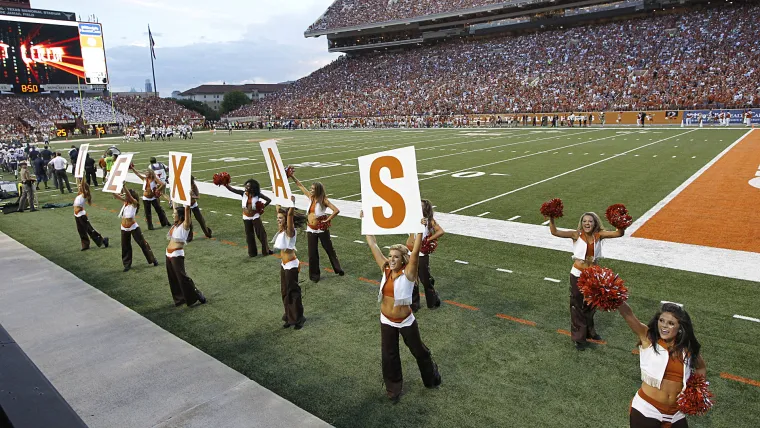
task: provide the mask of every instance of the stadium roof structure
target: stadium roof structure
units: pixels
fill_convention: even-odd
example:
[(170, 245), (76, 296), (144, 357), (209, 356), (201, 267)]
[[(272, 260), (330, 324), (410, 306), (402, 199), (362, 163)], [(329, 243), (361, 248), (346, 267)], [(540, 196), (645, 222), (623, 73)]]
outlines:
[(289, 85), (289, 83), (280, 83), (278, 84), (255, 84), (233, 85), (222, 84), (224, 85), (213, 84), (203, 85), (190, 89), (179, 94), (181, 96), (185, 96), (209, 94), (218, 94), (238, 91), (246, 93), (256, 92), (261, 93), (272, 93), (283, 89)]

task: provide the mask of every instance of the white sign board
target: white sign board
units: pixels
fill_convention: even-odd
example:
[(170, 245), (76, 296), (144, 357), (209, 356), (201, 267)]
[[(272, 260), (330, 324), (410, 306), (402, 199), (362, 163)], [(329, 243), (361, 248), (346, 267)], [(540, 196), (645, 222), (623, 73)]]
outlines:
[(82, 144), (79, 149), (78, 154), (75, 170), (75, 177), (80, 179), (84, 178), (84, 170), (85, 162), (89, 149), (89, 144)]
[(413, 146), (364, 156), (358, 158), (361, 186), (363, 218), (361, 234), (366, 235), (381, 235), (415, 233), (421, 233), (425, 230), (421, 222), (423, 217), (417, 172), (415, 150)]
[(119, 155), (115, 161), (107, 178), (106, 184), (103, 188), (103, 192), (110, 193), (121, 193), (129, 170), (129, 167), (132, 161), (133, 154), (131, 153)]
[(191, 171), (192, 153), (169, 152), (170, 184), (170, 195), (173, 202), (183, 205), (190, 205), (191, 199), (190, 195), (192, 190), (191, 181)]
[(284, 165), (280, 156), (277, 146), (277, 140), (268, 140), (260, 143), (264, 158), (267, 165), (274, 195), (274, 203), (286, 207), (291, 207), (295, 205), (290, 199), (292, 194)]

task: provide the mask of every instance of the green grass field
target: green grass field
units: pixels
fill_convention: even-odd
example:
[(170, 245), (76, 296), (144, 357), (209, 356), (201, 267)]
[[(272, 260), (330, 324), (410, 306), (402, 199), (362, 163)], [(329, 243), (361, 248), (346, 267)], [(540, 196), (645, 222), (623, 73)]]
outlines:
[[(173, 308), (163, 265), (156, 268), (140, 263), (138, 250), (132, 271), (122, 274), (119, 246), (118, 204), (108, 195), (97, 193), (88, 213), (95, 228), (114, 240), (112, 248), (81, 252), (70, 208), (0, 216), (1, 230), (181, 338), (326, 421), (340, 427), (391, 426), (461, 427), (506, 426), (584, 427), (627, 426), (628, 405), (640, 383), (634, 336), (617, 313), (597, 313), (597, 328), (607, 343), (581, 353), (559, 329), (569, 330), (568, 287), (569, 251), (561, 252), (451, 235), (445, 236), (430, 263), (441, 298), (470, 308), (445, 303), (438, 311), (421, 310), (417, 315), (423, 340), (432, 351), (444, 378), (440, 390), (424, 389), (413, 357), (401, 345), (406, 394), (395, 407), (385, 398), (380, 367), (378, 288), (360, 278), (378, 281), (381, 275), (360, 235), (358, 219), (338, 218), (331, 231), (346, 277), (324, 272), (323, 280), (314, 285), (301, 273), (307, 324), (301, 332), (280, 328), (279, 260), (267, 257), (247, 258), (238, 201), (204, 196), (200, 203), (217, 240), (199, 238), (187, 247), (187, 270), (210, 303), (198, 308)], [(610, 203), (625, 202), (634, 217), (640, 216), (743, 134), (744, 130), (565, 130), (558, 132), (507, 129), (482, 131), (426, 131), (236, 132), (232, 134), (197, 134), (194, 141), (119, 144), (120, 150), (138, 152), (133, 163), (143, 167), (150, 156), (166, 156), (169, 150), (193, 152), (193, 175), (207, 182), (215, 172), (227, 170), (238, 184), (253, 175), (266, 188), (269, 183), (257, 141), (280, 137), (283, 162), (298, 165), (297, 175), (305, 183), (320, 179), (334, 199), (359, 200), (357, 156), (410, 145), (416, 146), (422, 196), (431, 199), (440, 211), (502, 219), (537, 224), (544, 222), (537, 209), (547, 198), (562, 197), (566, 207), (560, 226), (572, 227), (583, 210), (602, 212)], [(694, 427), (760, 426), (760, 388), (720, 377), (721, 372), (760, 381), (760, 324), (731, 318), (735, 314), (757, 316), (757, 283), (607, 260), (603, 263), (623, 276), (631, 291), (630, 305), (642, 320), (648, 321), (663, 300), (679, 301), (689, 310), (702, 346), (717, 404), (709, 416), (689, 418)], [(145, 235), (159, 259), (165, 247), (167, 230), (146, 231)], [(51, 192), (39, 194), (40, 202), (70, 202), (74, 198)], [(265, 214), (270, 240), (275, 230), (272, 209)], [(535, 322), (535, 327), (500, 318), (497, 313)], [(382, 237), (381, 245), (401, 242), (402, 237)], [(306, 261), (306, 239), (299, 238), (301, 257)], [(496, 272), (497, 267), (509, 268), (513, 273)], [(469, 265), (455, 264), (456, 259), (470, 261)], [(560, 283), (545, 281), (545, 277), (561, 279)], [(328, 266), (323, 252), (322, 267)]]

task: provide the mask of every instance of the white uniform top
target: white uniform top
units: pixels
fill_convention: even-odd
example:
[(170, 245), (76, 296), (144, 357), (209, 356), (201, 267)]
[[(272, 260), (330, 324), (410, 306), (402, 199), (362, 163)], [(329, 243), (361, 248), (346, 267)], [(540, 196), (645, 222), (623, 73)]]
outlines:
[(79, 217), (86, 216), (85, 205), (85, 200), (84, 196), (80, 194), (81, 195), (77, 195), (74, 201), (73, 206), (83, 208), (80, 212), (75, 214), (75, 217)]
[[(394, 306), (398, 306), (411, 305), (412, 301), (412, 295), (414, 286), (414, 282), (409, 280), (403, 271), (395, 280), (393, 283), (394, 293)], [(402, 328), (411, 326), (415, 320), (414, 314), (412, 313), (400, 323), (394, 322), (389, 319), (381, 312), (380, 317), (381, 323), (396, 328)], [(386, 274), (384, 271), (377, 300), (382, 303), (383, 292), (386, 282)]]
[(157, 163), (153, 164), (148, 165), (154, 172), (156, 176), (162, 183), (166, 183), (167, 181), (167, 174), (163, 163)]
[[(155, 180), (151, 180), (150, 183), (150, 188), (151, 194), (154, 194), (154, 192), (157, 186), (155, 182)], [(143, 192), (142, 200), (148, 201), (152, 201), (156, 199), (155, 197), (145, 197)], [(145, 182), (144, 180), (143, 187), (143, 191), (145, 191)]]
[[(177, 242), (186, 243), (189, 236), (190, 230), (185, 228), (184, 223), (179, 226), (175, 225), (171, 228), (167, 235), (167, 239), (173, 240)], [(185, 256), (184, 249), (175, 250), (170, 253), (167, 247), (166, 256), (167, 258), (183, 257)]]
[[(314, 206), (314, 215), (317, 217), (321, 217), (327, 215), (326, 208), (325, 206), (318, 202), (311, 202)], [(321, 233), (325, 232), (324, 230), (314, 229), (307, 225), (307, 233)]]
[[(120, 215), (121, 218), (129, 218), (134, 219), (137, 211), (137, 207), (131, 204), (125, 204), (122, 208)], [(121, 231), (132, 231), (139, 227), (135, 220), (135, 223), (131, 227), (127, 228), (121, 226)]]
[[(256, 211), (256, 205), (260, 199), (260, 198), (254, 195), (251, 199), (251, 209)], [(255, 220), (261, 217), (259, 213), (256, 213), (252, 216), (246, 216), (244, 213), (242, 216), (243, 220)], [(242, 208), (245, 209), (247, 205), (248, 199), (248, 195), (244, 192), (241, 198)]]
[[(273, 241), (274, 243), (274, 248), (277, 250), (291, 250), (296, 251), (296, 234), (292, 237), (287, 236), (286, 232), (283, 231), (276, 234)], [(287, 270), (299, 267), (300, 261), (296, 258), (286, 263), (281, 263), (283, 269)]]
[[(585, 261), (587, 246), (586, 242), (580, 237), (573, 243), (573, 260), (583, 260)], [(593, 261), (595, 262), (602, 257), (602, 240), (595, 236), (594, 249), (594, 257)], [(574, 266), (573, 266), (571, 270), (571, 274), (576, 277), (580, 277), (581, 271)]]

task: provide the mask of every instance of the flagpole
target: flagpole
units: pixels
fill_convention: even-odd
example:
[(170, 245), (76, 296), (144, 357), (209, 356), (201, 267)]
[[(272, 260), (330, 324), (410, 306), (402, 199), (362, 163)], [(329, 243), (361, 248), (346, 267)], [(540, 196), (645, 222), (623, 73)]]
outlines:
[(155, 72), (154, 63), (154, 48), (152, 45), (153, 41), (149, 25), (148, 24), (149, 36), (149, 42), (150, 52), (151, 62), (153, 81), (153, 87), (154, 93), (158, 93), (157, 87), (156, 84)]

